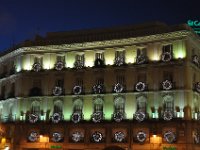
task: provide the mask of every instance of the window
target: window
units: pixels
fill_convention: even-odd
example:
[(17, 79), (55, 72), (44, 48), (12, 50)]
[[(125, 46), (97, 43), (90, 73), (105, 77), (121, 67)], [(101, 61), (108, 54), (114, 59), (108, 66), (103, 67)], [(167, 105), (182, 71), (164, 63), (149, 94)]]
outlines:
[(125, 85), (125, 79), (124, 75), (117, 75), (116, 79), (117, 81), (117, 83), (119, 83), (123, 85), (124, 83)]
[(167, 44), (169, 45), (164, 45), (162, 48), (163, 53), (169, 52), (167, 53), (172, 53), (173, 48), (172, 44)]
[(65, 56), (59, 55), (57, 57), (57, 62), (65, 62)]
[(146, 83), (146, 73), (139, 73), (137, 77), (137, 81), (139, 82), (143, 82)]
[(116, 112), (125, 113), (125, 101), (124, 97), (120, 96), (118, 96), (114, 98), (114, 112)]
[(137, 111), (141, 111), (146, 113), (146, 107), (147, 103), (146, 105), (147, 101), (146, 97), (142, 95), (143, 96), (140, 96), (136, 97), (137, 101)]
[(166, 80), (173, 81), (173, 76), (172, 72), (166, 71), (164, 71), (163, 74), (163, 79)]
[(84, 62), (85, 64), (84, 59), (84, 54), (80, 55), (81, 54), (76, 55), (75, 60), (75, 61), (74, 65), (76, 69), (80, 69), (84, 67)]
[(137, 49), (137, 57), (140, 56), (147, 56), (147, 52), (146, 48), (141, 48), (143, 49)]
[(124, 50), (122, 51), (116, 51), (115, 54), (115, 65), (119, 66), (124, 64), (125, 60), (125, 51)]
[(103, 66), (104, 64), (104, 53), (103, 52), (101, 53), (96, 53), (95, 56), (95, 66)]
[(34, 59), (34, 63), (38, 63), (42, 64), (42, 59), (43, 61), (42, 57), (35, 57)]
[(73, 103), (73, 111), (74, 113), (78, 113), (82, 114), (83, 104), (83, 103), (82, 99), (78, 98), (79, 99), (75, 99)]
[(63, 102), (60, 100), (58, 100), (54, 102), (54, 113), (58, 113), (62, 114), (63, 110)]
[(35, 114), (40, 115), (40, 102), (36, 101), (33, 101), (31, 105), (31, 113)]
[(100, 97), (96, 97), (98, 98), (95, 98), (93, 102), (94, 112), (103, 112), (103, 99)]
[(55, 83), (56, 86), (60, 87), (64, 87), (64, 79), (57, 79)]
[(163, 104), (164, 102), (163, 107), (164, 111), (169, 111), (173, 112), (174, 110), (174, 105), (173, 96), (171, 95), (165, 95), (163, 98)]

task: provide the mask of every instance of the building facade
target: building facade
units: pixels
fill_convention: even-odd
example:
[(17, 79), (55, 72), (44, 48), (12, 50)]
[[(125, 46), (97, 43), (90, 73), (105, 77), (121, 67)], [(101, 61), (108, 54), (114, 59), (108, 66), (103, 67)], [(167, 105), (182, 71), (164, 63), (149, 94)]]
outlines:
[(0, 55), (0, 136), (2, 149), (23, 150), (38, 150), (51, 149), (74, 150), (110, 149), (133, 150), (148, 150), (152, 149), (167, 150), (195, 150), (200, 149), (200, 115), (199, 111), (200, 105), (200, 38), (186, 25), (169, 26), (162, 23), (145, 24), (118, 28), (64, 32), (48, 33), (46, 37), (36, 36), (35, 40), (31, 41), (26, 41)]

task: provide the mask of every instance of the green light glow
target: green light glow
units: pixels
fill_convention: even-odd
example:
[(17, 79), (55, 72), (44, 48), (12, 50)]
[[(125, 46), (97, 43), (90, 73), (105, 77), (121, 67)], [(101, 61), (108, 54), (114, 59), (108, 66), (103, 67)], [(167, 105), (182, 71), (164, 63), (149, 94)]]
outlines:
[(91, 119), (91, 116), (93, 112), (93, 107), (92, 98), (90, 97), (86, 97), (84, 98), (84, 102), (83, 106), (84, 108), (83, 107), (84, 120), (88, 120), (87, 121)]
[(94, 65), (94, 61), (95, 55), (94, 51), (86, 51), (85, 54), (85, 66), (88, 67), (93, 67)]
[(177, 59), (181, 58), (181, 59), (186, 57), (186, 51), (185, 42), (181, 40), (173, 42), (173, 48), (174, 58)]
[(64, 120), (70, 121), (69, 120), (71, 119), (72, 111), (73, 107), (72, 109), (73, 103), (72, 105), (72, 100), (65, 100), (64, 103), (63, 109), (64, 113), (63, 111), (64, 115)]
[(133, 106), (135, 106), (133, 99), (133, 95), (127, 95), (126, 97), (126, 101), (125, 110), (127, 119), (133, 119), (133, 114), (135, 113), (136, 109), (137, 108)]
[[(51, 54), (44, 54), (43, 61), (43, 68), (46, 69), (50, 69), (54, 68), (55, 61), (56, 60), (52, 58)], [(55, 56), (54, 55), (54, 57), (55, 57)]]
[(128, 49), (126, 50), (125, 59), (126, 57), (126, 61), (127, 65), (129, 63), (134, 63), (135, 61), (136, 56), (136, 52), (134, 48), (130, 49)]
[(104, 99), (104, 108), (105, 120), (111, 120), (112, 118), (112, 116), (114, 109), (113, 96), (111, 95), (109, 96), (105, 96)]
[(68, 52), (70, 53), (66, 53), (66, 67), (73, 68), (74, 67), (75, 57), (75, 53), (73, 52)]
[(113, 65), (114, 63), (115, 54), (115, 50), (113, 49), (107, 49), (104, 54), (105, 56), (105, 64), (108, 65)]

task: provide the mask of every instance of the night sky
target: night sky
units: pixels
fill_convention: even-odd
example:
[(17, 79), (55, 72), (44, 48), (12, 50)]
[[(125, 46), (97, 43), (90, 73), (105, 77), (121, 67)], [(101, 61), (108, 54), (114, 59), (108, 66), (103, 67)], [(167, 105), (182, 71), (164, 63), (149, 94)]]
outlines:
[(159, 21), (164, 22), (168, 24), (174, 24), (187, 23), (187, 20), (191, 19), (200, 21), (200, 5), (198, 5), (199, 0), (145, 0), (77, 0), (0, 0), (0, 51), (6, 50), (14, 45), (19, 43), (27, 39), (33, 39), (36, 34), (44, 36), (46, 32), (65, 31), (70, 30), (94, 28), (99, 28), (135, 24), (155, 21)]

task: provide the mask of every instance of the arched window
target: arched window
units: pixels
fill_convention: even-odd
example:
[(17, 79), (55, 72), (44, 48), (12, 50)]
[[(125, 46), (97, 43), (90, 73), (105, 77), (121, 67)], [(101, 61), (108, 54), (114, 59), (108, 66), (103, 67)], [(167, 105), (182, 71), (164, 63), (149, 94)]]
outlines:
[(114, 112), (118, 112), (125, 113), (125, 98), (122, 96), (116, 96), (114, 99)]
[(40, 102), (36, 101), (33, 101), (31, 105), (31, 113), (38, 114), (39, 116), (40, 112)]
[(143, 95), (139, 95), (141, 96), (136, 97), (137, 103), (137, 111), (141, 111), (146, 113), (146, 109), (147, 101), (146, 97)]
[(62, 114), (63, 110), (63, 102), (60, 100), (56, 100), (54, 103), (54, 113), (58, 113)]
[(96, 97), (93, 102), (94, 113), (95, 112), (103, 112), (103, 102), (104, 104), (103, 98), (99, 97)]
[(82, 113), (83, 105), (83, 100), (79, 98), (78, 98), (74, 100), (73, 105), (73, 112), (76, 113), (74, 112), (78, 113)]
[(174, 103), (173, 96), (168, 94), (169, 95), (165, 95), (163, 98), (163, 107), (164, 111), (172, 111), (173, 113), (174, 109)]

